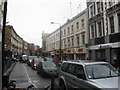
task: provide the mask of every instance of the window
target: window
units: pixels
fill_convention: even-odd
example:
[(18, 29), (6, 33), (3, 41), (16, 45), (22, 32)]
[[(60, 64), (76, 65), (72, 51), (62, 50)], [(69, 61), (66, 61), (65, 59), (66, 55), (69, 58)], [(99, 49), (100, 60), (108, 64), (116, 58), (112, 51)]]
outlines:
[(68, 47), (70, 47), (70, 38), (68, 38)]
[(76, 35), (77, 45), (78, 47), (79, 45), (79, 35)]
[(74, 75), (75, 73), (74, 74), (75, 66), (74, 64), (70, 64), (68, 67), (68, 68), (67, 72)]
[(61, 48), (63, 48), (63, 41), (61, 41)]
[(71, 33), (75, 32), (74, 31), (74, 26), (72, 24), (71, 29), (72, 32)]
[(90, 15), (92, 18), (94, 13), (93, 10), (93, 6), (94, 5), (90, 6)]
[(101, 78), (105, 78), (118, 76), (117, 72), (116, 74), (116, 69), (112, 66), (109, 64), (96, 64), (94, 65), (86, 65), (86, 72), (89, 79), (94, 79)]
[(63, 64), (61, 68), (62, 71), (66, 72), (67, 70), (67, 68), (69, 64), (67, 63), (63, 63)]
[(113, 0), (108, 2), (109, 6), (109, 7), (114, 6), (112, 5), (116, 2)]
[(63, 31), (61, 31), (61, 35), (63, 38)]
[(83, 74), (85, 75), (84, 70), (82, 65), (75, 65), (75, 72), (74, 72), (77, 77), (77, 73), (78, 74), (84, 75)]
[(66, 47), (66, 39), (64, 39), (64, 47)]
[(82, 44), (85, 44), (85, 34), (86, 33), (82, 34)]
[(97, 2), (97, 12), (99, 15), (100, 11), (101, 13), (100, 2)]
[(114, 27), (114, 17), (113, 16), (109, 18), (110, 27), (111, 33), (114, 33), (115, 32)]
[(70, 28), (68, 26), (68, 36), (70, 33)]
[(79, 22), (77, 22), (76, 24), (77, 32), (79, 29)]
[(66, 34), (66, 30), (64, 28), (64, 37)]
[(91, 38), (94, 38), (94, 25), (91, 25)]
[(119, 30), (118, 31), (120, 32), (120, 14), (118, 14), (118, 28)]
[(82, 18), (81, 23), (82, 28), (84, 28), (84, 18), (83, 20)]
[(74, 45), (74, 37), (71, 38), (72, 44), (73, 47)]
[(98, 30), (99, 36), (102, 36), (102, 29), (101, 22), (98, 22)]

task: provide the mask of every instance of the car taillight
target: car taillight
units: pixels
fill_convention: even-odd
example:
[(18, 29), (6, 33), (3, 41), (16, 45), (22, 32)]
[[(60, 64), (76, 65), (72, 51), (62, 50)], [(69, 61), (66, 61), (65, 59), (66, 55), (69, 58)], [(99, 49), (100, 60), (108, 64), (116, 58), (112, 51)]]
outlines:
[(34, 66), (37, 66), (38, 64), (39, 63), (34, 63)]

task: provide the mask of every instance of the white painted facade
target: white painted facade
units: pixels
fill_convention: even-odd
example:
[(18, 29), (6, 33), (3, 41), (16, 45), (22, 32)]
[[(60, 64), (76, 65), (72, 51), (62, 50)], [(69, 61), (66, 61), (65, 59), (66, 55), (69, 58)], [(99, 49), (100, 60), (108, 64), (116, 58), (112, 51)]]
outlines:
[[(74, 17), (70, 20), (69, 20), (63, 25), (61, 25), (61, 48), (62, 50), (66, 50), (67, 52), (65, 54), (69, 55), (66, 57), (69, 57), (69, 59), (73, 59), (76, 60), (77, 58), (78, 57), (82, 57), (80, 58), (78, 59), (86, 59), (88, 54), (87, 51), (86, 45), (88, 44), (88, 39), (87, 24), (87, 11), (86, 9)], [(59, 50), (60, 48), (60, 28), (57, 29), (57, 30), (53, 32), (47, 37), (46, 42), (47, 52), (50, 52), (54, 50)], [(79, 56), (81, 55), (79, 54), (84, 54), (84, 57)], [(82, 50), (80, 53), (78, 49), (82, 49)], [(77, 53), (78, 55), (77, 57), (76, 55)], [(68, 52), (69, 50), (71, 52)]]

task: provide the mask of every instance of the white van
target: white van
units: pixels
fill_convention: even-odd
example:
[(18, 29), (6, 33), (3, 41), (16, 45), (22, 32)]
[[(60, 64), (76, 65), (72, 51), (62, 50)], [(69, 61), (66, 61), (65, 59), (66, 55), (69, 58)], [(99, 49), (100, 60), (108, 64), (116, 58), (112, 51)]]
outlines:
[(26, 62), (28, 58), (28, 56), (26, 55), (22, 55), (22, 62)]

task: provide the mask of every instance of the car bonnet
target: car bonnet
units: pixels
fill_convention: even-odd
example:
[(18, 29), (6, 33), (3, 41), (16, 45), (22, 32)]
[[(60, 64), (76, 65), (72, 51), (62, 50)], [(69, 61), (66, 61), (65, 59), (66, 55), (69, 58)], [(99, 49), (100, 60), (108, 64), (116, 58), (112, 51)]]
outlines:
[(119, 86), (120, 81), (120, 77), (110, 77), (112, 78), (108, 78), (96, 79), (91, 79), (89, 83), (90, 83), (101, 88), (119, 88), (120, 90), (120, 84)]

